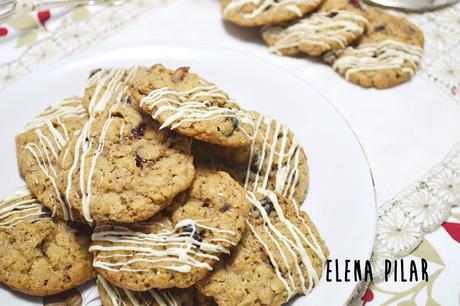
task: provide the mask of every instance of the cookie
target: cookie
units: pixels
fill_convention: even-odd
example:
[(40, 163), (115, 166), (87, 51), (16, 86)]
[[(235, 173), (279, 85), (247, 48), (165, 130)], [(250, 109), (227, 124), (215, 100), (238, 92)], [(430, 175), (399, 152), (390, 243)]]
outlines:
[(79, 233), (62, 221), (54, 221), (51, 217), (51, 212), (42, 205), (30, 192), (26, 186), (14, 191), (0, 203), (0, 263), (1, 272), (0, 281), (15, 290), (31, 295), (42, 296), (56, 294), (80, 285), (94, 277), (94, 272), (92, 268), (92, 258), (88, 250), (90, 237)]
[(415, 74), (420, 64), (422, 58), (424, 41), (423, 34), (419, 28), (404, 18), (393, 16), (380, 10), (373, 8), (369, 8), (366, 14), (369, 24), (368, 29), (357, 47), (351, 47), (341, 50), (333, 51), (325, 54), (324, 60), (332, 65), (335, 70), (351, 82), (366, 88), (371, 87), (382, 89), (396, 86), (402, 83), (409, 81)]
[(82, 220), (81, 216), (71, 208), (57, 187), (58, 168), (57, 163), (58, 157), (61, 151), (71, 137), (79, 132), (87, 118), (86, 112), (82, 105), (80, 98), (70, 98), (54, 103), (38, 116), (28, 123), (24, 129), (16, 138), (16, 148), (19, 171), (24, 178), (32, 192), (40, 202), (51, 210), (54, 216), (64, 220)]
[(227, 20), (241, 26), (251, 27), (272, 24), (276, 24), (291, 21), (302, 17), (303, 15), (316, 9), (321, 5), (322, 0), (301, 0), (297, 1), (287, 0), (260, 0), (256, 1), (250, 0), (223, 0), (221, 4), (221, 9), (223, 17)]
[(93, 265), (102, 276), (116, 286), (137, 291), (144, 291), (153, 288), (186, 288), (205, 277), (222, 255), (229, 253), (230, 248), (238, 243), (245, 226), (245, 219), (248, 214), (249, 207), (243, 188), (226, 173), (198, 167), (195, 179), (191, 189), (177, 196), (166, 210), (146, 222), (129, 225), (110, 223), (98, 224), (92, 237), (93, 243), (90, 249), (95, 258)]
[(61, 167), (58, 183), (58, 187), (65, 196), (67, 201), (84, 216), (87, 222), (100, 221), (113, 221), (130, 223), (148, 219), (169, 204), (175, 196), (189, 187), (194, 179), (194, 169), (192, 157), (190, 153), (191, 140), (168, 130), (159, 130), (157, 123), (150, 118), (144, 117), (129, 104), (114, 103), (108, 112), (104, 112), (95, 117), (91, 115), (89, 120), (84, 126), (80, 135), (68, 143), (69, 154), (61, 154), (59, 163)]
[(332, 9), (334, 10), (318, 12), (304, 18), (286, 26), (270, 26), (262, 29), (262, 34), (263, 38), (270, 48), (270, 51), (280, 55), (293, 55), (300, 52), (305, 53), (311, 56), (319, 56), (326, 52), (344, 47), (355, 41), (362, 36), (366, 27), (367, 19), (361, 15), (349, 10)]
[(131, 83), (131, 93), (138, 106), (146, 113), (151, 116), (161, 124), (160, 129), (167, 128), (175, 131), (180, 134), (200, 140), (225, 146), (238, 147), (248, 146), (250, 142), (250, 136), (252, 132), (253, 122), (250, 115), (240, 110), (238, 104), (231, 100), (226, 93), (213, 84), (203, 79), (195, 73), (189, 73), (189, 67), (181, 67), (175, 71), (168, 69), (161, 65), (155, 65), (148, 68), (138, 68), (137, 73)]
[[(194, 306), (192, 291), (188, 290), (173, 289), (169, 290), (150, 289), (150, 290), (143, 292), (138, 292), (125, 289), (114, 286), (104, 279), (102, 276), (98, 275), (97, 282), (97, 286), (102, 304), (104, 306), (136, 306), (140, 305), (149, 306)], [(197, 305), (202, 306), (204, 305), (197, 304)]]
[(299, 211), (296, 205), (285, 198), (270, 191), (260, 190), (256, 192), (248, 192), (248, 198), (252, 205), (251, 211), (247, 221), (247, 229), (240, 243), (225, 262), (220, 263), (210, 275), (196, 285), (198, 292), (212, 300), (219, 306), (242, 305), (279, 305), (283, 304), (298, 294), (308, 294), (319, 281), (329, 251), (319, 235), (317, 230), (305, 212)]
[(198, 142), (194, 142), (192, 152), (196, 161), (200, 163), (212, 165), (217, 168), (227, 171), (244, 186), (245, 190), (256, 191), (260, 188), (278, 192), (301, 205), (305, 199), (308, 190), (309, 176), (307, 158), (303, 149), (297, 141), (293, 132), (286, 126), (267, 116), (252, 111), (253, 118), (256, 124), (251, 146), (244, 149), (227, 148)]

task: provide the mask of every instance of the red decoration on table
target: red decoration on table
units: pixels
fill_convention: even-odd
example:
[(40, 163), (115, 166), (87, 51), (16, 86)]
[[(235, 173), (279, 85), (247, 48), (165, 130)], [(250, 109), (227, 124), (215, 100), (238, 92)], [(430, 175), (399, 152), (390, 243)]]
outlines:
[(50, 11), (48, 10), (44, 11), (41, 11), (37, 13), (37, 16), (41, 24), (44, 25), (47, 20), (50, 19), (51, 15)]
[(8, 34), (8, 29), (3, 27), (0, 27), (0, 37), (5, 36)]
[(442, 225), (444, 228), (453, 239), (459, 243), (460, 243), (460, 223), (446, 222), (445, 221)]
[(366, 304), (374, 299), (374, 295), (371, 289), (367, 288), (364, 294), (360, 299), (364, 301), (362, 305), (363, 306), (367, 305)]

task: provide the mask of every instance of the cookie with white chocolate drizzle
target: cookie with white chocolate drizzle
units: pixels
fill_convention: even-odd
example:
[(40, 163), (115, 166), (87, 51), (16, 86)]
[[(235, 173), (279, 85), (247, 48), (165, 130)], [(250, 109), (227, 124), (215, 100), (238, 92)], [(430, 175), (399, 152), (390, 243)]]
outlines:
[(365, 8), (358, 8), (347, 1), (337, 0), (327, 0), (322, 6), (319, 12), (314, 13), (302, 19), (286, 25), (280, 26), (269, 26), (262, 29), (262, 35), (265, 41), (270, 47), (271, 51), (280, 55), (293, 55), (300, 52), (305, 53), (311, 56), (319, 56), (324, 53), (336, 49), (343, 48), (359, 39), (364, 32), (368, 23), (367, 18), (364, 16)]
[(302, 17), (303, 15), (316, 9), (321, 5), (322, 0), (246, 0), (223, 0), (221, 4), (221, 10), (224, 18), (238, 25), (251, 27), (272, 24), (276, 24), (291, 21)]
[(395, 86), (408, 81), (414, 76), (421, 62), (423, 51), (423, 45), (424, 41), (423, 34), (419, 28), (404, 18), (394, 16), (375, 8), (369, 8), (366, 13), (369, 24), (367, 31), (361, 40), (358, 46), (341, 49), (324, 54), (324, 60), (331, 65), (339, 73), (351, 82), (364, 87), (373, 87), (381, 89)]
[(20, 187), (0, 202), (0, 263), (0, 281), (13, 289), (27, 294), (41, 296), (56, 294), (78, 286), (94, 277), (94, 271), (92, 267), (92, 257), (88, 251), (89, 243), (89, 236), (78, 233), (64, 222), (60, 221), (54, 221), (51, 217), (51, 212), (35, 198), (27, 187)]
[(166, 290), (156, 289), (152, 289), (142, 292), (138, 292), (114, 286), (107, 281), (102, 276), (98, 275), (97, 282), (97, 286), (100, 298), (103, 306), (194, 306), (193, 301), (192, 290), (176, 289)]
[(231, 248), (237, 244), (245, 227), (245, 219), (248, 215), (249, 207), (243, 188), (225, 172), (209, 170), (198, 166), (195, 179), (191, 189), (180, 194), (167, 209), (146, 222), (129, 225), (110, 223), (98, 223), (92, 237), (93, 243), (90, 249), (95, 257), (93, 265), (100, 274), (114, 285), (137, 291), (144, 291), (153, 288), (188, 288), (206, 275), (224, 254), (228, 254)]
[[(58, 189), (57, 184), (58, 170), (57, 163), (58, 157), (64, 147), (71, 138), (80, 131), (88, 116), (82, 105), (80, 98), (70, 98), (54, 103), (25, 126), (24, 130), (16, 136), (16, 146), (19, 171), (24, 178), (33, 194), (37, 197), (37, 199), (52, 211), (53, 215), (63, 220), (76, 221), (83, 220), (78, 212), (72, 209), (65, 199), (63, 195)], [(64, 154), (68, 154), (67, 150)]]
[(284, 197), (267, 190), (259, 190), (255, 192), (248, 192), (248, 198), (252, 206), (250, 214), (247, 220), (247, 229), (240, 243), (227, 260), (216, 267), (214, 272), (196, 286), (199, 292), (213, 300), (218, 305), (227, 306), (240, 304), (251, 305), (266, 305), (274, 306), (283, 304), (298, 294), (309, 294), (320, 278), (327, 257), (329, 253), (316, 228), (305, 212), (299, 211), (296, 205)]
[(285, 125), (267, 116), (262, 115), (256, 112), (251, 112), (255, 122), (255, 130), (250, 147), (240, 150), (222, 147), (204, 143), (194, 142), (192, 148), (192, 153), (197, 163), (210, 164), (216, 167), (227, 171), (244, 186), (245, 190), (254, 191), (260, 188), (278, 192), (283, 195), (301, 205), (305, 199), (307, 193), (309, 180), (307, 157), (302, 147), (297, 141), (293, 132)]
[(69, 143), (70, 154), (60, 156), (62, 169), (58, 182), (58, 186), (72, 206), (78, 210), (88, 222), (97, 221), (114, 221), (130, 223), (148, 219), (169, 204), (176, 195), (190, 187), (194, 177), (194, 167), (190, 153), (191, 140), (167, 130), (159, 131), (157, 123), (150, 118), (144, 117), (129, 105), (121, 105), (111, 109), (110, 115), (100, 116), (84, 127), (81, 134)]
[(231, 147), (243, 147), (249, 145), (253, 124), (252, 118), (239, 109), (238, 104), (231, 100), (228, 95), (214, 84), (207, 81), (196, 74), (190, 73), (188, 67), (182, 67), (174, 71), (158, 64), (148, 68), (138, 68), (137, 72), (131, 83), (131, 93), (136, 103), (146, 113), (151, 116), (161, 124), (160, 128), (167, 128), (175, 131), (180, 134), (204, 141)]

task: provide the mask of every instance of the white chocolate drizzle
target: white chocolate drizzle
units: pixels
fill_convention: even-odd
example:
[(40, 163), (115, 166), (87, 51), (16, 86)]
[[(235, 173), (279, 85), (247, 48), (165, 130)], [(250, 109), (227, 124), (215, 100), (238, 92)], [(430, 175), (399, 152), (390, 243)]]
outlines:
[[(93, 244), (89, 250), (97, 253), (93, 263), (93, 267), (115, 272), (121, 271), (130, 272), (146, 272), (155, 269), (164, 269), (181, 273), (189, 273), (193, 267), (212, 270), (212, 266), (203, 260), (219, 260), (218, 253), (229, 253), (228, 249), (212, 242), (223, 241), (231, 245), (237, 245), (234, 240), (235, 232), (212, 227), (196, 220), (184, 219), (173, 226), (170, 222), (165, 223), (147, 222), (129, 226), (110, 224), (99, 224), (92, 236)], [(211, 231), (213, 239), (208, 242), (202, 241), (199, 231)], [(141, 263), (149, 265), (147, 269), (134, 268), (130, 265)], [(155, 226), (158, 230), (149, 233), (149, 226)], [(118, 262), (110, 262), (114, 258), (118, 258)]]
[[(247, 223), (249, 228), (263, 247), (268, 256), (277, 276), (283, 284), (288, 294), (287, 301), (298, 292), (297, 284), (300, 284), (301, 291), (305, 294), (309, 294), (319, 280), (319, 276), (312, 261), (312, 257), (308, 254), (307, 249), (311, 249), (323, 264), (326, 260), (325, 255), (312, 231), (306, 222), (301, 217), (299, 213), (296, 215), (299, 217), (307, 232), (288, 220), (285, 216), (282, 208), (275, 193), (271, 191), (259, 189), (256, 193), (249, 191), (247, 193), (247, 197), (249, 201), (257, 210), (260, 215), (263, 219), (262, 229), (258, 230), (254, 224), (248, 218)], [(273, 206), (274, 211), (278, 219), (283, 225), (289, 234), (285, 234), (273, 224), (263, 205), (257, 198), (256, 194), (259, 194), (269, 199)], [(268, 241), (264, 241), (263, 236), (268, 236)], [(293, 267), (288, 263), (294, 261)], [(275, 251), (279, 256), (274, 256)]]
[(221, 107), (211, 105), (211, 101), (215, 99), (222, 99), (226, 102), (230, 103), (234, 103), (227, 94), (214, 85), (203, 84), (203, 85), (182, 92), (166, 87), (154, 90), (140, 100), (140, 106), (145, 108), (150, 111), (153, 119), (157, 119), (163, 114), (168, 114), (167, 118), (160, 127), (160, 129), (167, 127), (173, 130), (183, 125), (184, 123), (215, 120), (219, 118), (233, 119), (238, 121), (237, 129), (241, 130), (249, 138), (252, 131), (247, 131), (242, 127), (241, 123), (245, 124), (251, 127), (254, 125), (252, 118), (248, 113), (240, 110)]
[(266, 11), (270, 9), (277, 10), (285, 10), (291, 12), (295, 14), (300, 18), (303, 14), (299, 7), (301, 5), (315, 5), (319, 4), (320, 0), (233, 0), (224, 8), (223, 13), (224, 16), (228, 16), (232, 11), (239, 10), (246, 5), (253, 5), (257, 7), (251, 12), (244, 14), (244, 17), (248, 19), (253, 19), (258, 17)]
[[(93, 180), (94, 173), (98, 158), (103, 152), (105, 144), (105, 138), (109, 128), (113, 120), (113, 113), (116, 108), (127, 104), (129, 100), (128, 82), (132, 79), (137, 70), (137, 67), (126, 69), (108, 69), (97, 72), (90, 77), (87, 83), (87, 88), (94, 86), (94, 92), (89, 102), (88, 108), (89, 114), (89, 118), (82, 129), (74, 144), (74, 148), (73, 162), (67, 174), (65, 198), (68, 203), (71, 203), (71, 194), (73, 186), (73, 175), (79, 168), (79, 187), (81, 194), (81, 204), (84, 218), (90, 225), (93, 221), (90, 212), (90, 206), (92, 194)], [(99, 139), (90, 136), (94, 121), (99, 118), (105, 118), (106, 120), (99, 134)], [(87, 161), (90, 165), (88, 173), (84, 172)], [(120, 142), (124, 141), (122, 135), (123, 131), (121, 128), (120, 135)], [(89, 154), (91, 158), (88, 162), (86, 158)]]
[(4, 200), (0, 202), (0, 228), (8, 229), (22, 222), (34, 223), (39, 220), (50, 218), (51, 214), (31, 193), (27, 186), (16, 188), (16, 189), (7, 196)]
[[(299, 181), (299, 165), (302, 152), (301, 148), (294, 137), (290, 137), (292, 133), (287, 126), (281, 124), (267, 116), (260, 115), (255, 126), (255, 131), (250, 149), (250, 154), (246, 172), (244, 189), (255, 192), (259, 189), (269, 189), (268, 186), (271, 172), (276, 171), (275, 180), (275, 191), (278, 192), (289, 199), (293, 199), (297, 185)], [(254, 172), (254, 177), (251, 176), (251, 172)], [(262, 138), (262, 142), (260, 144), (260, 138)], [(289, 144), (289, 138), (291, 138), (291, 142)], [(262, 129), (265, 128), (265, 133)]]
[[(38, 139), (38, 143), (29, 142), (24, 145), (24, 149), (30, 152), (30, 153), (37, 163), (39, 168), (45, 175), (51, 184), (54, 191), (55, 199), (59, 202), (54, 204), (52, 209), (53, 217), (56, 213), (57, 205), (61, 207), (64, 220), (74, 220), (71, 207), (68, 203), (62, 196), (57, 187), (57, 174), (54, 163), (56, 162), (61, 151), (64, 146), (69, 140), (69, 134), (66, 126), (63, 122), (64, 119), (75, 118), (83, 120), (87, 116), (85, 110), (81, 104), (81, 99), (77, 98), (70, 98), (54, 103), (46, 110), (27, 124), (23, 132), (33, 131)], [(45, 135), (46, 134), (51, 134), (51, 139)]]
[(262, 32), (265, 39), (274, 38), (276, 42), (270, 47), (270, 51), (281, 55), (281, 50), (300, 46), (304, 44), (314, 45), (330, 49), (332, 44), (335, 43), (341, 48), (345, 47), (348, 41), (362, 34), (364, 31), (365, 25), (369, 23), (366, 18), (358, 14), (345, 10), (331, 10), (333, 11), (315, 13), (291, 25), (284, 29), (279, 27), (273, 26), (267, 28)]
[(340, 57), (333, 62), (333, 68), (340, 73), (345, 75), (345, 79), (349, 79), (352, 74), (364, 71), (374, 71), (388, 69), (398, 69), (413, 76), (421, 61), (423, 50), (421, 47), (404, 43), (396, 40), (388, 39), (377, 43), (364, 44), (355, 49), (349, 48), (345, 50), (351, 50), (350, 54)]
[(182, 304), (176, 300), (172, 293), (168, 290), (151, 289), (147, 291), (143, 292), (137, 292), (122, 288), (116, 287), (112, 285), (102, 277), (103, 276), (98, 275), (97, 280), (99, 284), (103, 287), (113, 305), (114, 306), (127, 306), (131, 304), (134, 306), (144, 306), (153, 305), (153, 301), (159, 306), (179, 306)]

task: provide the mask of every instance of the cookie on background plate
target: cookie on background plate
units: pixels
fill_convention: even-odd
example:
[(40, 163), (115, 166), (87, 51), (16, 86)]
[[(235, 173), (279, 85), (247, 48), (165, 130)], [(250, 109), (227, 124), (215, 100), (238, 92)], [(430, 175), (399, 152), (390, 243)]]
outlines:
[(311, 56), (319, 56), (326, 52), (344, 47), (360, 38), (366, 29), (367, 19), (363, 16), (350, 10), (332, 9), (334, 10), (316, 12), (302, 19), (283, 26), (270, 26), (262, 29), (262, 36), (272, 52), (281, 55), (294, 55), (301, 52)]
[(80, 135), (69, 142), (68, 146), (69, 154), (61, 154), (59, 163), (61, 167), (58, 186), (68, 202), (83, 215), (87, 222), (98, 221), (113, 221), (130, 223), (148, 219), (169, 204), (177, 194), (187, 189), (192, 183), (194, 176), (193, 160), (190, 154), (191, 140), (168, 130), (159, 130), (157, 123), (150, 118), (143, 116), (132, 106), (122, 102), (112, 103), (110, 111), (101, 113), (96, 117), (91, 116)]
[(210, 165), (228, 172), (244, 186), (245, 190), (254, 191), (260, 188), (278, 192), (283, 195), (301, 205), (305, 199), (308, 190), (309, 180), (307, 157), (303, 149), (296, 139), (295, 135), (286, 125), (282, 124), (268, 116), (262, 115), (256, 112), (250, 112), (255, 122), (255, 132), (252, 137), (251, 147), (240, 149), (228, 148), (200, 142), (193, 142), (192, 151), (196, 162)]
[(424, 40), (422, 31), (415, 25), (404, 18), (391, 15), (381, 10), (374, 8), (369, 8), (366, 13), (369, 24), (366, 34), (362, 38), (358, 46), (341, 49), (324, 54), (324, 60), (328, 63), (339, 73), (351, 82), (364, 87), (373, 87), (381, 89), (393, 87), (410, 80), (415, 74), (420, 65), (422, 57)]
[(79, 133), (82, 127), (89, 117), (82, 105), (80, 98), (70, 98), (54, 103), (38, 116), (29, 122), (21, 133), (16, 136), (16, 146), (18, 165), (19, 171), (24, 178), (30, 189), (40, 202), (51, 210), (54, 216), (64, 220), (75, 221), (81, 221), (82, 218), (77, 211), (73, 210), (59, 190), (57, 186), (58, 170), (58, 157), (62, 150), (69, 140)]
[(322, 0), (300, 0), (296, 1), (288, 0), (259, 0), (255, 1), (251, 0), (223, 0), (221, 3), (221, 8), (222, 14), (225, 19), (238, 25), (250, 27), (287, 22), (300, 18), (305, 14), (315, 10), (321, 5)]
[(191, 306), (195, 305), (200, 306), (204, 306), (199, 304), (194, 304), (193, 299), (193, 291), (184, 289), (173, 289), (169, 290), (163, 289), (151, 289), (147, 291), (139, 292), (129, 290), (117, 287), (111, 284), (106, 280), (102, 276), (98, 275), (97, 280), (97, 286), (101, 301), (103, 306), (117, 306), (121, 305), (126, 306), (174, 306)]
[(283, 197), (267, 190), (260, 190), (256, 192), (248, 192), (248, 198), (252, 205), (251, 211), (247, 221), (247, 228), (240, 243), (235, 248), (230, 256), (223, 262), (219, 263), (211, 274), (196, 285), (198, 292), (217, 304), (221, 306), (242, 305), (280, 305), (285, 303), (296, 295), (301, 294), (308, 294), (318, 282), (321, 276), (325, 261), (329, 253), (316, 228), (305, 212), (299, 210), (295, 204)]
[(79, 232), (62, 221), (54, 221), (51, 217), (51, 212), (46, 208), (32, 195), (27, 187), (22, 187), (15, 190), (0, 203), (0, 267), (2, 271), (0, 275), (0, 281), (13, 289), (30, 295), (43, 296), (57, 294), (75, 287), (93, 278), (95, 274), (92, 265), (92, 255), (87, 251), (90, 243), (89, 234)]
[(239, 110), (239, 105), (230, 99), (228, 95), (214, 84), (205, 80), (198, 75), (190, 72), (188, 67), (181, 67), (174, 71), (158, 64), (151, 67), (139, 67), (133, 79), (130, 84), (131, 94), (136, 104), (147, 114), (151, 116), (161, 124), (161, 128), (167, 128), (175, 131), (180, 134), (200, 140), (230, 147), (244, 147), (249, 145), (253, 126), (252, 118), (246, 112)]
[(94, 266), (99, 274), (116, 286), (137, 291), (143, 291), (153, 288), (186, 288), (191, 286), (197, 281), (205, 277), (222, 255), (229, 253), (231, 248), (237, 244), (245, 227), (245, 219), (249, 211), (249, 206), (243, 188), (226, 173), (197, 166), (196, 176), (191, 189), (176, 196), (171, 205), (148, 221), (129, 225), (114, 223), (98, 223), (92, 236), (93, 242), (89, 250), (94, 254)]

